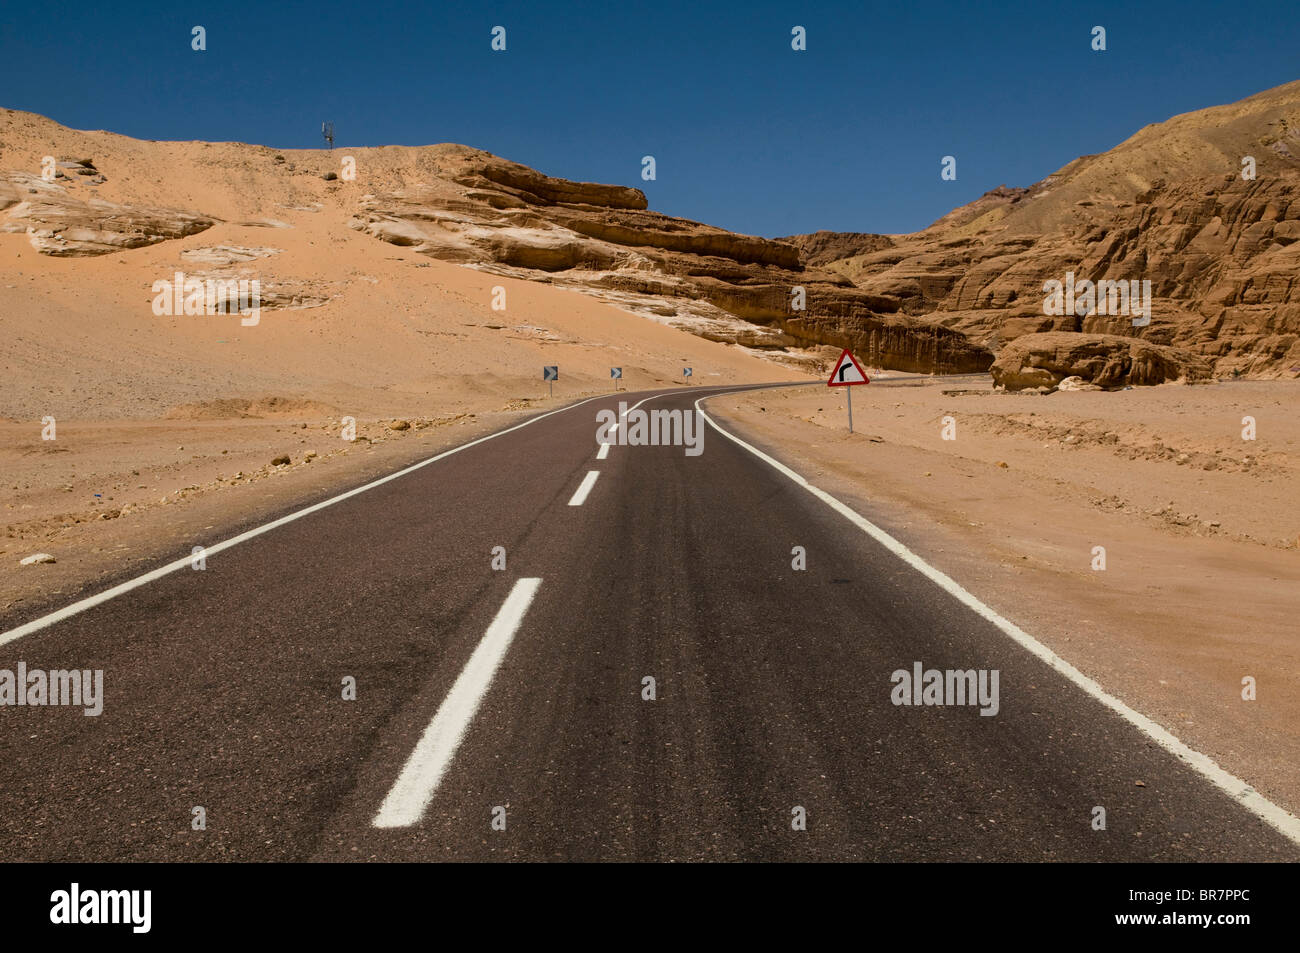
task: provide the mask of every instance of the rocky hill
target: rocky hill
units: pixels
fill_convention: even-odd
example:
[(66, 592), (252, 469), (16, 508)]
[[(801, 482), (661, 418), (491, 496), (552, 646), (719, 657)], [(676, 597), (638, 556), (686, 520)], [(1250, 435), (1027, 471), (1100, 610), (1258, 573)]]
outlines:
[(993, 355), (953, 330), (900, 315), (898, 300), (858, 289), (847, 278), (809, 266), (796, 246), (780, 241), (747, 236), (647, 210), (645, 196), (637, 189), (560, 180), (478, 150), (441, 146), (430, 179), (392, 191), (374, 191), (362, 197), (351, 227), (433, 257), (585, 291), (711, 339), (767, 350), (789, 351), (824, 346), (853, 348), (871, 364), (904, 370), (985, 371)]
[[(845, 345), (876, 367), (942, 373), (986, 371), (1010, 341), (1033, 367), (1056, 366), (1062, 354), (1108, 351), (1111, 381), (1136, 352), (1113, 339), (1133, 337), (1161, 350), (1160, 377), (1177, 371), (1181, 354), (1191, 355), (1197, 374), (1300, 377), (1300, 81), (1231, 104), (1189, 113), (1146, 127), (1107, 153), (1081, 157), (1029, 188), (998, 187), (913, 235), (819, 232), (776, 239), (747, 236), (651, 211), (637, 188), (569, 181), (460, 145), (277, 151), (238, 143), (164, 143), (69, 130), (41, 117), (10, 110), (0, 117), (0, 231), (24, 234), (39, 255), (65, 259), (131, 253), (223, 225), (282, 228), (291, 210), (317, 212), (324, 226), (481, 271), (577, 290), (651, 319), (791, 365), (816, 368)], [(1150, 322), (1085, 303), (1070, 310), (1045, 310), (1044, 282), (1150, 282)], [(284, 275), (264, 286), (266, 308), (326, 308), (336, 291), (329, 276)], [(1092, 336), (1083, 348), (1021, 338), (1053, 332)], [(206, 275), (228, 274), (233, 261), (215, 261)], [(1245, 157), (1253, 159), (1254, 176), (1242, 176)], [(235, 256), (275, 254), (257, 246)], [(44, 155), (56, 161), (42, 176)]]
[[(1146, 127), (1107, 153), (1079, 158), (1028, 189), (999, 187), (914, 235), (879, 236), (876, 249), (860, 235), (817, 234), (787, 238), (826, 269), (848, 278), (864, 291), (897, 301), (903, 314), (956, 329), (995, 352), (1025, 335), (1055, 332), (1138, 337), (1151, 344), (1185, 349), (1212, 365), (1214, 373), (1272, 377), (1300, 377), (1300, 86), (1297, 81), (1232, 104), (1186, 114)], [(1068, 271), (1077, 280), (1151, 281), (1151, 323), (1135, 327), (1129, 315), (1044, 312), (1044, 281), (1064, 281)], [(1246, 156), (1254, 158), (1254, 179), (1242, 176)], [(1060, 352), (1059, 343), (1047, 341), (1042, 350)], [(828, 260), (825, 248), (845, 252)], [(1034, 342), (1022, 340), (1019, 350), (1033, 349)]]
[[(0, 124), (0, 232), (23, 233), (44, 257), (79, 258), (126, 252), (199, 233), (218, 223), (281, 227), (285, 209), (324, 211), (356, 232), (431, 258), (577, 290), (651, 319), (770, 356), (782, 363), (819, 367), (847, 345), (869, 364), (905, 370), (953, 372), (987, 370), (994, 355), (959, 331), (906, 316), (896, 298), (859, 289), (845, 276), (809, 266), (793, 244), (739, 234), (648, 210), (645, 195), (635, 188), (567, 181), (469, 147), (455, 145), (283, 151), (235, 143), (151, 143), (105, 133), (79, 133), (32, 114), (9, 111)], [(263, 289), (270, 307), (324, 306), (330, 294), (308, 282), (288, 280)], [(53, 177), (42, 177), (42, 150), (56, 158)], [(344, 155), (354, 160), (355, 178), (342, 173)], [(106, 146), (116, 163), (88, 154)]]

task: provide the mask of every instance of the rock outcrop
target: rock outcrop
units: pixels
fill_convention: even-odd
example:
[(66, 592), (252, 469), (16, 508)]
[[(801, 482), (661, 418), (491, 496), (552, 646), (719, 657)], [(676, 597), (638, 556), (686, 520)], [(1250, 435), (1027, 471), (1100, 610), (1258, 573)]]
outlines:
[[(1105, 388), (1159, 384), (1177, 380), (1191, 381), (1208, 379), (1212, 373), (1210, 363), (1188, 350), (1155, 344), (1135, 338), (1115, 335), (1060, 332), (1021, 335), (1002, 349), (991, 368), (995, 385), (1010, 390), (1037, 388), (1053, 389), (1069, 378), (1078, 378), (1080, 383)], [(1068, 389), (1082, 389), (1073, 382)]]
[(836, 232), (824, 230), (809, 234), (784, 237), (775, 240), (793, 245), (799, 249), (803, 261), (806, 265), (821, 266), (831, 262), (894, 247), (894, 242), (891, 237), (874, 233)]
[[(856, 288), (848, 278), (807, 266), (795, 244), (734, 233), (647, 210), (645, 196), (635, 189), (556, 179), (480, 151), (459, 147), (439, 147), (430, 178), (422, 183), (363, 196), (351, 226), (377, 238), (433, 257), (510, 275), (543, 280), (584, 291), (709, 338), (761, 349), (854, 348), (859, 358), (877, 366), (912, 371), (974, 372), (987, 370), (993, 354), (958, 331), (900, 314), (897, 298)], [(865, 247), (880, 247), (879, 236), (866, 236)]]
[(173, 209), (116, 204), (93, 197), (83, 200), (70, 195), (58, 181), (48, 183), (39, 176), (11, 171), (6, 182), (0, 182), (0, 210), (6, 213), (0, 231), (26, 233), (37, 252), (56, 257), (86, 257), (142, 247), (200, 232), (212, 226), (215, 220), (200, 214)]
[[(1300, 81), (1231, 104), (1187, 114), (1145, 128), (1107, 154), (1081, 157), (1027, 190), (999, 187), (914, 235), (889, 236), (889, 246), (856, 252), (853, 234), (839, 242), (825, 233), (787, 238), (819, 257), (822, 267), (848, 278), (863, 290), (898, 300), (900, 313), (956, 329), (996, 352), (1023, 334), (1057, 331), (1121, 335), (1191, 350), (1213, 365), (1215, 374), (1243, 373), (1261, 377), (1300, 377)], [(1064, 281), (1068, 271), (1078, 280), (1151, 281), (1151, 323), (1134, 327), (1130, 315), (1044, 314), (1044, 281)], [(818, 249), (847, 249), (853, 253), (828, 262)]]

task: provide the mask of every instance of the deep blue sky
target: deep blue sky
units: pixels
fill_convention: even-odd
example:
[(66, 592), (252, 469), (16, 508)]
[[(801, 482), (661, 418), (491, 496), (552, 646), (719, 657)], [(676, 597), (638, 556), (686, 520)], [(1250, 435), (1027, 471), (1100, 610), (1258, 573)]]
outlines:
[[(319, 146), (321, 120), (334, 119), (340, 146), (456, 142), (472, 145), (566, 178), (635, 185), (646, 190), (652, 208), (744, 232), (770, 236), (825, 229), (891, 232), (915, 230), (999, 184), (1029, 185), (1081, 154), (1107, 150), (1144, 125), (1184, 111), (1225, 103), (1300, 77), (1300, 4), (1297, 0), (1072, 2), (847, 2), (816, 4), (752, 1), (729, 3), (616, 0), (568, 4), (485, 2), (108, 2), (87, 7), (8, 0), (0, 9), (0, 106), (39, 112), (73, 128), (105, 129), (140, 138), (235, 140), (286, 148)], [(790, 30), (796, 24), (807, 27), (808, 51), (792, 52)], [(957, 156), (957, 181), (940, 181), (940, 158)], [(656, 156), (658, 180), (640, 181), (640, 158)], [(490, 29), (507, 27), (507, 52), (490, 51)], [(190, 50), (190, 28), (207, 27), (207, 52)], [(1106, 26), (1108, 51), (1092, 52), (1090, 30)]]

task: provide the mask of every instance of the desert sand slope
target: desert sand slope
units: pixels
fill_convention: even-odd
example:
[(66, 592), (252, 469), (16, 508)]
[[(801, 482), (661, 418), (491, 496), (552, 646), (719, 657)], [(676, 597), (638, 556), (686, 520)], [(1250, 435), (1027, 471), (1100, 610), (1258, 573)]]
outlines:
[[(141, 142), (109, 133), (72, 131), (33, 115), (9, 111), (0, 127), (0, 167), (9, 170), (0, 247), (0, 305), (6, 385), (0, 393), (0, 414), (20, 419), (160, 417), (182, 405), (274, 397), (308, 400), (354, 416), (417, 412), (431, 405), (453, 410), (536, 392), (543, 363), (562, 364), (565, 383), (575, 390), (606, 385), (611, 365), (623, 365), (627, 387), (681, 379), (681, 365), (696, 364), (696, 380), (709, 383), (789, 377), (792, 372), (740, 349), (699, 340), (585, 297), (433, 261), (347, 227), (362, 195), (362, 183), (321, 178), (340, 164), (341, 152), (314, 151), (279, 157), (273, 150), (239, 144)], [(258, 324), (246, 327), (237, 315), (155, 315), (153, 282), (172, 279), (177, 270), (188, 276), (258, 279), (263, 303)], [(427, 173), (438, 157), (461, 147), (354, 149), (367, 185), (394, 187)], [(44, 154), (63, 162), (53, 183), (40, 179)], [(493, 306), (495, 286), (504, 289), (504, 310)]]
[[(225, 223), (183, 240), (91, 259), (52, 259), (34, 254), (23, 236), (0, 236), (0, 309), (6, 382), (0, 401), (0, 413), (13, 419), (70, 418), (162, 417), (183, 405), (270, 396), (310, 400), (359, 417), (437, 409), (449, 410), (541, 393), (541, 365), (559, 364), (569, 393), (608, 385), (610, 366), (623, 366), (626, 386), (647, 386), (681, 379), (681, 366), (693, 364), (697, 378), (711, 382), (786, 378), (797, 374), (739, 349), (709, 342), (628, 314), (591, 299), (530, 282), (494, 277), (399, 251), (347, 230), (335, 231), (321, 212), (284, 211), (293, 228), (269, 230)], [(255, 276), (273, 293), (285, 288), (285, 307), (262, 311), (257, 326), (244, 326), (238, 314), (154, 316), (152, 281), (213, 270), (186, 257), (187, 253), (219, 247), (276, 249), (270, 256), (226, 270)], [(505, 289), (506, 310), (491, 310), (494, 286)]]

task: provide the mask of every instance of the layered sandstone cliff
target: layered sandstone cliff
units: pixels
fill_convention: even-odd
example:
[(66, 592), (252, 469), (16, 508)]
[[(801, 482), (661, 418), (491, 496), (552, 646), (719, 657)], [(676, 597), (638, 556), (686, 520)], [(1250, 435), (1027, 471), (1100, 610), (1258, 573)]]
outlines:
[[(284, 208), (313, 211), (356, 231), (436, 259), (580, 291), (709, 339), (756, 350), (785, 363), (821, 366), (847, 345), (872, 365), (915, 371), (984, 371), (994, 355), (959, 331), (900, 314), (898, 299), (855, 287), (848, 277), (810, 266), (793, 244), (740, 234), (648, 210), (645, 195), (637, 189), (559, 179), (479, 150), (457, 145), (285, 151), (234, 143), (151, 143), (103, 133), (80, 133), (31, 114), (7, 111), (0, 127), (0, 231), (23, 233), (41, 255), (77, 258), (124, 252), (195, 234), (221, 222), (279, 227)], [(327, 304), (334, 292), (323, 284), (284, 279), (263, 287), (266, 308), (311, 307)], [(255, 271), (244, 262), (233, 260), (198, 277), (247, 277)], [(102, 173), (93, 160), (77, 158), (97, 148), (111, 156)], [(45, 150), (57, 159), (53, 176), (42, 176)], [(352, 160), (355, 176), (341, 174), (344, 154)], [(4, 155), (4, 139), (28, 143)]]
[(639, 190), (556, 179), (477, 150), (446, 146), (437, 155), (432, 175), (427, 181), (390, 191), (371, 192), (362, 197), (351, 227), (432, 257), (587, 291), (706, 337), (761, 349), (779, 350), (853, 347), (863, 360), (879, 366), (916, 371), (983, 371), (992, 363), (991, 353), (959, 332), (902, 315), (896, 298), (856, 288), (848, 278), (810, 266), (792, 244), (743, 235), (647, 210), (645, 197)]
[[(866, 291), (898, 300), (902, 314), (951, 327), (997, 352), (1021, 335), (1054, 331), (1128, 336), (1189, 351), (1212, 366), (1214, 373), (1272, 377), (1300, 377), (1300, 81), (1231, 104), (1187, 114), (1147, 127), (1108, 153), (1082, 157), (1028, 189), (997, 188), (914, 235), (880, 236), (879, 248), (870, 248), (870, 236), (814, 234), (786, 239)], [(1065, 280), (1068, 272), (1077, 280), (1151, 281), (1151, 321), (1134, 323), (1132, 314), (1046, 313), (1044, 282)], [(825, 249), (838, 247), (847, 254), (827, 261)]]

